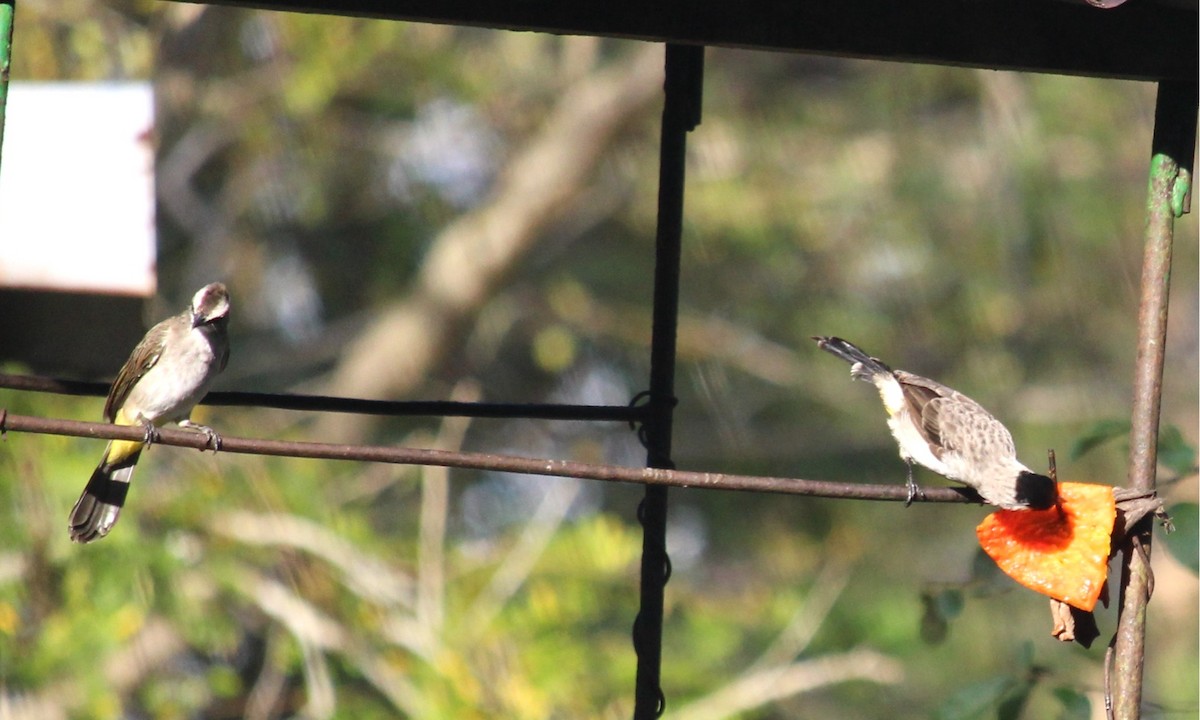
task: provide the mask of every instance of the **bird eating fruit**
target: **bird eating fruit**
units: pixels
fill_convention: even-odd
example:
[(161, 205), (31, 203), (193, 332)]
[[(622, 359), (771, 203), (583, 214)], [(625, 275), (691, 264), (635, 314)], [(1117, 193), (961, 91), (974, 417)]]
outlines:
[(835, 337), (813, 336), (819, 347), (851, 363), (852, 378), (872, 383), (878, 390), (888, 415), (888, 425), (899, 446), (900, 457), (908, 464), (906, 505), (910, 504), (919, 491), (912, 475), (913, 461), (948, 478), (969, 485), (988, 503), (1010, 510), (1031, 509), (1042, 510), (1055, 506), (1058, 499), (1057, 483), (1051, 478), (1034, 472), (1017, 460), (1012, 436), (1005, 426), (975, 401), (941, 383), (901, 370), (894, 370), (846, 340)]

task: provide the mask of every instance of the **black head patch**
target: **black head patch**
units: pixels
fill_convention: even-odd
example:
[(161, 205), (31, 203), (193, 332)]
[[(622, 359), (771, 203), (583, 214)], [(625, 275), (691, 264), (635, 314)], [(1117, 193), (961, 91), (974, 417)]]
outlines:
[(1035, 473), (1023, 471), (1018, 476), (1016, 482), (1016, 500), (1021, 504), (1035, 510), (1044, 510), (1056, 505), (1058, 501), (1057, 484), (1052, 478)]

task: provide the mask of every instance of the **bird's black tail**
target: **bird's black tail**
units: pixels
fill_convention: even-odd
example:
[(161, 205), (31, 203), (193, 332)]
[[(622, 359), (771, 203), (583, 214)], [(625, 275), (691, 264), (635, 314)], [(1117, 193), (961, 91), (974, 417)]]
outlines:
[(106, 453), (105, 458), (96, 468), (70, 514), (69, 531), (71, 540), (80, 543), (88, 543), (105, 536), (115, 524), (125, 500), (131, 478), (140, 454), (138, 450), (115, 464), (109, 466)]
[(871, 381), (878, 374), (892, 374), (891, 368), (878, 359), (870, 356), (852, 343), (837, 337), (812, 336), (812, 339), (816, 341), (820, 348), (852, 364), (851, 371), (853, 378)]

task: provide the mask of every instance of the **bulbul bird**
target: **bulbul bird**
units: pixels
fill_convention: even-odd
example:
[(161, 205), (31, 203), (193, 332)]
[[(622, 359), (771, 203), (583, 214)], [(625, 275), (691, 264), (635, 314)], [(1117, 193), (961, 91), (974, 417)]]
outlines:
[(813, 336), (819, 347), (851, 363), (851, 377), (875, 384), (887, 411), (889, 427), (899, 446), (899, 454), (908, 466), (908, 506), (919, 491), (913, 479), (912, 466), (913, 461), (946, 477), (973, 487), (986, 502), (1007, 509), (1046, 509), (1056, 505), (1058, 498), (1056, 483), (1049, 477), (1033, 472), (1017, 460), (1012, 436), (1005, 426), (974, 400), (940, 383), (902, 370), (894, 370), (849, 342), (839, 338)]
[(225, 368), (229, 353), (228, 329), (230, 297), (224, 284), (217, 282), (205, 286), (195, 293), (188, 309), (153, 326), (137, 345), (112, 384), (104, 406), (104, 420), (122, 426), (138, 425), (146, 429), (143, 440), (112, 440), (71, 512), (69, 522), (70, 537), (75, 542), (88, 543), (106, 536), (115, 524), (125, 500), (134, 469), (143, 449), (154, 441), (157, 427), (170, 422), (205, 433), (214, 452), (220, 447), (220, 436), (210, 428), (190, 422), (191, 411), (207, 392), (212, 380)]

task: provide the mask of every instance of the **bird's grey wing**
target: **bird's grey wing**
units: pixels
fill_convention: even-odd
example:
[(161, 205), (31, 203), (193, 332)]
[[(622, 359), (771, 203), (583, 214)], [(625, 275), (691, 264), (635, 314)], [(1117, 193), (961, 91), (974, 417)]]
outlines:
[(134, 349), (119, 372), (111, 387), (104, 406), (104, 418), (109, 422), (115, 421), (116, 414), (125, 402), (137, 381), (151, 368), (155, 365), (160, 356), (167, 336), (169, 325), (168, 320), (159, 323), (150, 329)]
[(926, 407), (922, 423), (927, 427), (932, 426), (940, 440), (939, 459), (944, 452), (954, 453), (973, 462), (984, 462), (993, 458), (1015, 456), (1015, 446), (1007, 428), (977, 403), (958, 392), (949, 397), (942, 397), (932, 401)]
[(941, 460), (944, 446), (938, 408), (948, 392), (955, 392), (933, 381), (898, 370), (895, 374), (900, 382), (907, 410), (916, 428), (929, 445), (935, 457)]
[(962, 394), (952, 388), (931, 379), (902, 370), (894, 370), (894, 374), (899, 381), (906, 389), (910, 388), (922, 390), (931, 397), (950, 397)]
[(221, 348), (220, 355), (218, 362), (217, 372), (223, 372), (227, 365), (230, 354), (230, 344), (226, 341)]

